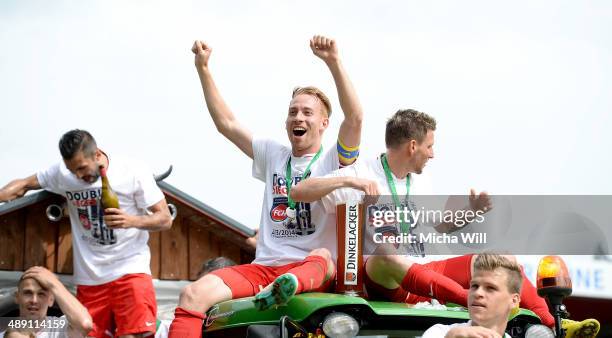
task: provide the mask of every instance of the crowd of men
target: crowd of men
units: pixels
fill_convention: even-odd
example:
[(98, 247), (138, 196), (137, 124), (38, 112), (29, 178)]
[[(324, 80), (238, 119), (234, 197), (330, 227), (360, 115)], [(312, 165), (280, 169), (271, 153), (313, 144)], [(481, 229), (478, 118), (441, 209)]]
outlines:
[[(388, 119), (385, 132), (386, 149), (377, 157), (358, 159), (364, 115), (360, 101), (340, 58), (336, 41), (323, 36), (315, 36), (309, 41), (313, 54), (324, 62), (333, 77), (343, 117), (335, 143), (323, 147), (322, 140), (331, 118), (332, 104), (326, 95), (316, 87), (301, 87), (293, 89), (285, 122), (285, 128), (290, 146), (252, 134), (236, 117), (224, 100), (215, 84), (209, 64), (212, 48), (204, 41), (195, 41), (192, 49), (207, 108), (218, 131), (253, 160), (252, 176), (265, 183), (254, 262), (240, 265), (216, 263), (195, 281), (182, 289), (174, 318), (166, 334), (172, 338), (201, 337), (207, 309), (224, 300), (253, 296), (256, 308), (263, 309), (285, 303), (295, 294), (314, 291), (331, 291), (336, 273), (336, 205), (367, 196), (390, 195), (389, 208), (410, 208), (410, 195), (427, 193), (419, 175), (434, 156), (435, 118), (413, 109), (399, 110)], [(172, 222), (165, 199), (146, 166), (130, 159), (112, 157), (99, 148), (93, 136), (86, 131), (76, 129), (63, 134), (58, 145), (63, 161), (28, 177), (12, 181), (0, 190), (0, 203), (22, 197), (28, 190), (45, 189), (66, 197), (73, 234), (75, 297), (62, 285), (54, 274), (40, 266), (28, 269), (20, 279), (15, 298), (21, 317), (30, 320), (46, 320), (48, 307), (56, 301), (64, 316), (56, 320), (65, 324), (56, 330), (9, 330), (3, 336), (61, 337), (66, 336), (115, 337), (143, 337), (156, 334), (156, 303), (149, 265), (148, 232), (170, 229)], [(493, 254), (477, 254), (429, 262), (423, 246), (412, 245), (390, 254), (372, 255), (365, 260), (365, 283), (369, 298), (398, 302), (414, 303), (434, 298), (468, 307), (471, 321), (460, 325), (431, 327), (424, 337), (504, 337), (507, 314), (519, 305), (535, 312), (546, 326), (551, 326), (555, 323), (546, 305), (513, 257)], [(106, 172), (119, 199), (120, 208), (101, 208), (101, 170)], [(565, 321), (564, 326), (573, 337), (596, 336), (599, 325), (594, 319), (582, 322)], [(471, 190), (464, 209), (486, 213), (493, 208), (489, 194)], [(384, 230), (388, 235), (405, 231), (400, 221), (382, 227), (366, 229), (366, 233)], [(452, 223), (435, 224), (436, 231), (447, 232), (458, 230)], [(272, 210), (280, 206), (286, 211), (283, 220), (273, 216)]]

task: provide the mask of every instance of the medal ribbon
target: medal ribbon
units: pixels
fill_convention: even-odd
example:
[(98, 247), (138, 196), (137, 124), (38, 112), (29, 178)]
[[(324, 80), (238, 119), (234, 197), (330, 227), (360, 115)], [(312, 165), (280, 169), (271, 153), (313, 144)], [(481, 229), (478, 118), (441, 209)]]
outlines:
[[(286, 188), (287, 192), (288, 204), (289, 208), (294, 209), (296, 204), (294, 200), (290, 196), (291, 186), (293, 182), (292, 176), (291, 163), (291, 155), (290, 153), (286, 166)], [(307, 166), (302, 176), (302, 180), (306, 179), (310, 174), (310, 170), (311, 166), (320, 156), (322, 152), (323, 148), (322, 145), (319, 150), (311, 160)]]
[[(391, 190), (392, 196), (396, 209), (401, 209), (401, 204), (397, 192), (393, 177), (387, 161), (386, 154), (381, 154), (381, 160), (389, 188)], [(406, 177), (406, 195), (404, 199), (407, 207), (408, 204), (407, 202), (408, 200), (410, 185), (410, 176), (409, 173)], [(404, 221), (400, 219), (400, 228), (403, 233), (409, 233), (408, 225)]]

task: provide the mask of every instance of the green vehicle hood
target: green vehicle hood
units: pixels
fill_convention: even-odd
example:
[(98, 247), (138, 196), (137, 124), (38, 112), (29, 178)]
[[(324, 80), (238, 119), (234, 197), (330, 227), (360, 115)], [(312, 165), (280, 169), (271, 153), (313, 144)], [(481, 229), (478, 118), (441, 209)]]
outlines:
[[(327, 309), (354, 307), (368, 308), (378, 316), (410, 316), (437, 317), (458, 319), (467, 321), (469, 317), (467, 310), (459, 306), (448, 306), (447, 310), (425, 309), (414, 308), (412, 304), (397, 303), (380, 301), (371, 301), (358, 297), (327, 293), (306, 293), (294, 296), (286, 306), (281, 306), (263, 311), (258, 311), (254, 306), (252, 297), (233, 300), (220, 303), (214, 306), (208, 311), (205, 323), (206, 331), (211, 331), (255, 324), (277, 324), (281, 316), (287, 315), (296, 321), (301, 322), (318, 310)], [(528, 310), (521, 309), (518, 313), (511, 317), (526, 316), (538, 318), (534, 313)]]

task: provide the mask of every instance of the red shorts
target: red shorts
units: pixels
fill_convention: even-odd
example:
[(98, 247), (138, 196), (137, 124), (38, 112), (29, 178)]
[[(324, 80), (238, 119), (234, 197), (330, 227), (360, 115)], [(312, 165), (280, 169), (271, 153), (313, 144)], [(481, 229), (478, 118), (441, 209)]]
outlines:
[[(472, 255), (465, 255), (444, 260), (432, 261), (423, 265), (429, 269), (445, 276), (453, 280), (468, 290), (471, 277), (471, 267)], [(364, 279), (369, 299), (381, 299), (412, 304), (431, 300), (431, 298), (417, 295), (409, 292), (409, 290), (405, 290), (401, 285), (397, 288), (393, 289), (388, 289), (381, 285), (371, 280), (366, 273)]]
[(77, 298), (88, 310), (94, 322), (94, 327), (88, 336), (99, 338), (151, 332), (155, 334), (156, 324), (156, 314), (157, 310), (155, 294), (151, 276), (147, 274), (128, 274), (116, 280), (104, 284), (92, 286), (82, 285), (77, 286)]
[[(253, 296), (269, 284), (273, 282), (275, 278), (287, 272), (291, 269), (302, 265), (306, 262), (318, 262), (327, 271), (327, 261), (322, 256), (308, 256), (302, 261), (279, 266), (267, 266), (256, 264), (247, 264), (227, 267), (211, 272), (213, 274), (221, 278), (230, 289), (232, 293), (232, 299), (248, 297)], [(331, 290), (334, 280), (333, 275), (320, 287), (310, 291), (315, 292), (325, 292)]]

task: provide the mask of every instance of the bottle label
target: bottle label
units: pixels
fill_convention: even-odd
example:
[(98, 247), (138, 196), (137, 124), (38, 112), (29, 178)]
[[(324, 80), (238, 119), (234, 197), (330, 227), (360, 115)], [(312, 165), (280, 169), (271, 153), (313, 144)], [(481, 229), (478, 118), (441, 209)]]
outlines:
[(357, 285), (359, 268), (358, 264), (361, 253), (359, 251), (359, 221), (360, 223), (359, 214), (359, 202), (351, 201), (346, 204), (345, 231), (344, 272), (344, 285)]

